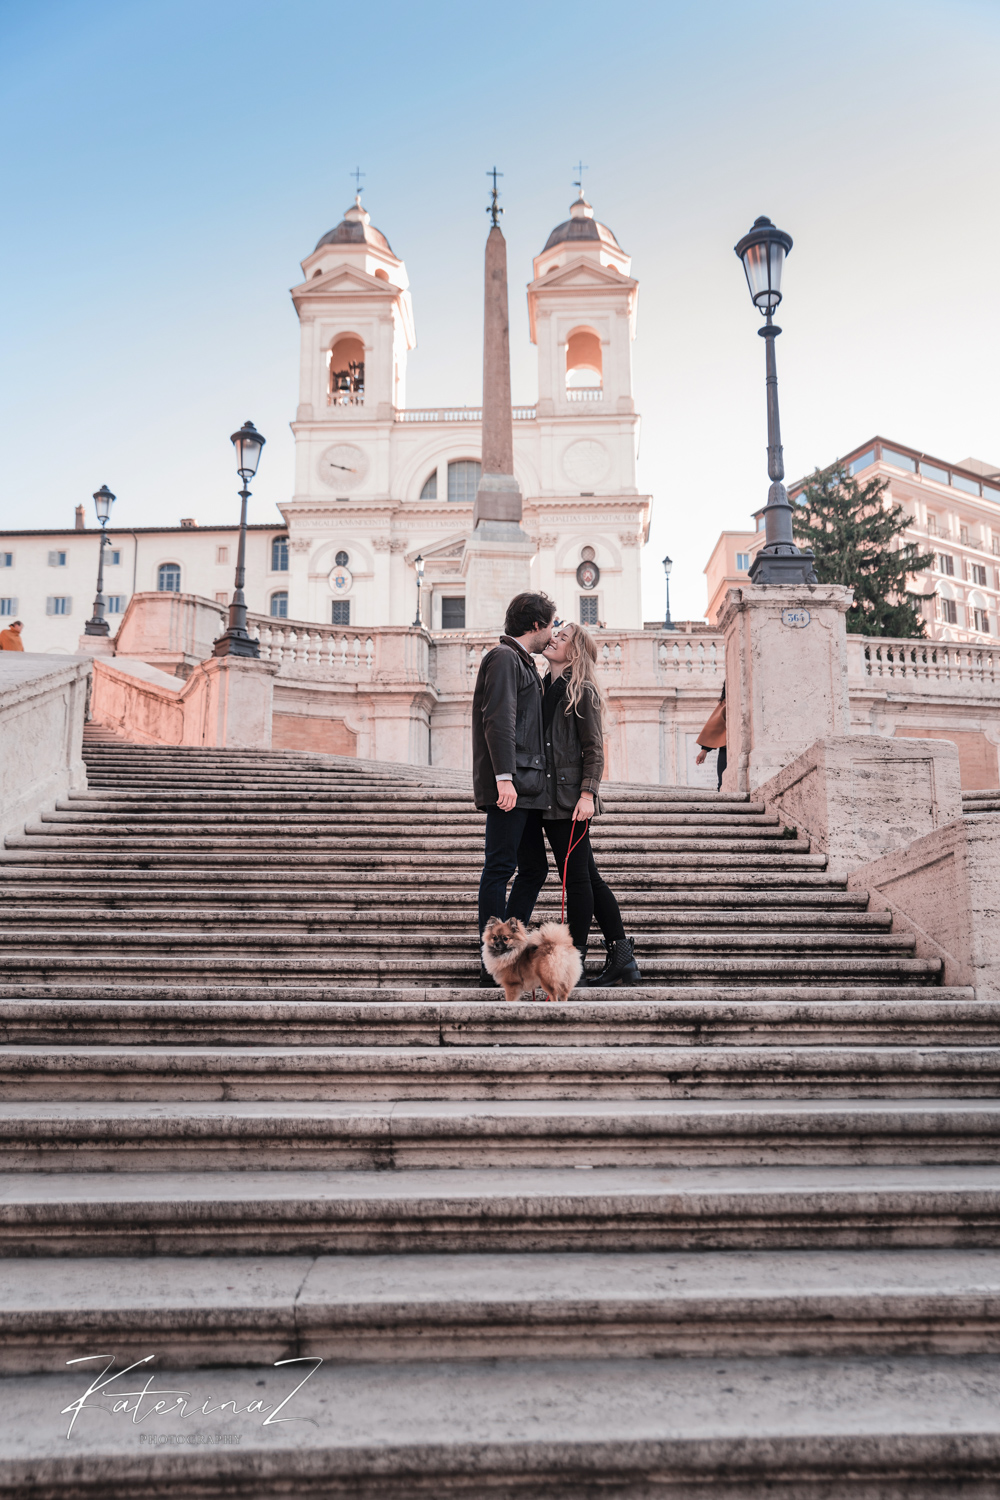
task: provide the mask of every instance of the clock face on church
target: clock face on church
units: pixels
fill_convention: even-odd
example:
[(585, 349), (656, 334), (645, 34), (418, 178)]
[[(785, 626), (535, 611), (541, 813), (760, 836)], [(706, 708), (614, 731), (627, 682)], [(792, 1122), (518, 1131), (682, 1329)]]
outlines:
[(319, 476), (326, 485), (339, 493), (349, 492), (362, 483), (368, 468), (367, 456), (358, 448), (349, 444), (336, 444), (326, 449), (321, 455), (317, 465)]

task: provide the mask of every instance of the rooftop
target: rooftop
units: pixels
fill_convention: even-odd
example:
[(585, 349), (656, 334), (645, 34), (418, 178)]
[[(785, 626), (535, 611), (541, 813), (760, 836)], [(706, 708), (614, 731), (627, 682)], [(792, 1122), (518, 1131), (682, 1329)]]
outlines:
[(605, 225), (595, 220), (592, 206), (587, 202), (581, 189), (577, 200), (570, 207), (570, 218), (556, 227), (549, 236), (543, 250), (543, 254), (558, 244), (569, 241), (602, 241), (619, 249), (621, 248), (611, 230)]

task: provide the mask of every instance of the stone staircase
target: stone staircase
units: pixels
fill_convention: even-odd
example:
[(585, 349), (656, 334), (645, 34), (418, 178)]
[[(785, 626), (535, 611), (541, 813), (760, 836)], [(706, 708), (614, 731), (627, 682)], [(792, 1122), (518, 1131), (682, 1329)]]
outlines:
[[(609, 786), (594, 845), (636, 940), (646, 982), (637, 990), (582, 991), (566, 1006), (515, 1004), (479, 989), (474, 910), (483, 828), (458, 777), (314, 756), (138, 747), (88, 733), (89, 785), (9, 841), (0, 863), (0, 1157), (0, 1485), (14, 1497), (234, 1496), (505, 1497), (852, 1497), (995, 1496), (1000, 1488), (1000, 1128), (998, 1007), (940, 983), (940, 972), (758, 804), (689, 790)], [(114, 1355), (119, 1369), (156, 1356), (88, 1400), (67, 1440), (73, 1405)], [(552, 875), (537, 914), (558, 917), (559, 891)]]

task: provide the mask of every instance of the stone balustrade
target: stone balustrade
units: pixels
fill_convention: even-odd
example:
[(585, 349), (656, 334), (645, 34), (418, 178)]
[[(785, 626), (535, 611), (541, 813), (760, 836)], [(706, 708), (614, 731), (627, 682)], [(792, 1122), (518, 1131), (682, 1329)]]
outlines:
[(903, 681), (916, 692), (929, 689), (935, 691), (947, 685), (964, 689), (972, 685), (991, 688), (1000, 703), (1000, 644), (995, 647), (924, 640), (848, 636), (852, 676)]

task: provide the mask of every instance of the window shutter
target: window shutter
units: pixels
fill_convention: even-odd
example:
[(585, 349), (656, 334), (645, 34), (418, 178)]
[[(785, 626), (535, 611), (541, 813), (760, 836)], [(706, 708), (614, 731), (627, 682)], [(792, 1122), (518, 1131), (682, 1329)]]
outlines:
[(48, 566), (58, 566), (58, 553), (54, 551), (49, 551), (48, 556)]

